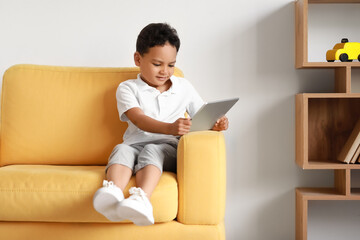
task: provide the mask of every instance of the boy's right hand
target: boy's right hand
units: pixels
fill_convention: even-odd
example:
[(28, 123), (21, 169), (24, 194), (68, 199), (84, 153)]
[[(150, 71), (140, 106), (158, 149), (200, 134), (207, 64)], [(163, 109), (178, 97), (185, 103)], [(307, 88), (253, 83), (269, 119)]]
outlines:
[(169, 130), (169, 134), (172, 135), (177, 136), (181, 136), (189, 132), (190, 131), (191, 123), (191, 119), (187, 118), (178, 118), (174, 123), (170, 124)]

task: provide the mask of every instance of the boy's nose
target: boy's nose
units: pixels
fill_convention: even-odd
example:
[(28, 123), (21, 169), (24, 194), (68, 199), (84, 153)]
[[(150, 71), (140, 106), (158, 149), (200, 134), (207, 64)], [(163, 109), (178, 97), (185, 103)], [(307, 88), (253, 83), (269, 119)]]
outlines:
[(167, 73), (168, 68), (166, 67), (168, 66), (163, 66), (161, 69), (161, 73)]

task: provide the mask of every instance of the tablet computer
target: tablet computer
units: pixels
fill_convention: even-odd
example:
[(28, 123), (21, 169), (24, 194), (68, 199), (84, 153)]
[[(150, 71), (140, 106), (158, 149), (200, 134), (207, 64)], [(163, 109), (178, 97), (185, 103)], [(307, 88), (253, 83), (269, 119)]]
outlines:
[(218, 119), (224, 116), (239, 99), (240, 98), (234, 98), (230, 99), (222, 100), (211, 102), (205, 103), (196, 113), (192, 119), (192, 124), (190, 130), (190, 132), (196, 131), (211, 130), (214, 125)]

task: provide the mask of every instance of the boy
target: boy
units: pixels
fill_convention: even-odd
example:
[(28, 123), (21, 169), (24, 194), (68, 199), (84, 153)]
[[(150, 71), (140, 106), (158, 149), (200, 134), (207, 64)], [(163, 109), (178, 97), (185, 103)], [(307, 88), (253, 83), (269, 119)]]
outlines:
[[(150, 201), (151, 195), (159, 180), (163, 170), (176, 171), (176, 156), (178, 137), (190, 132), (191, 120), (183, 116), (186, 111), (192, 117), (204, 103), (199, 95), (187, 80), (173, 76), (177, 53), (181, 45), (176, 30), (165, 24), (158, 24), (150, 24), (143, 29), (138, 36), (134, 58), (135, 63), (140, 69), (140, 73), (136, 79), (126, 81), (120, 84), (116, 93), (117, 103), (120, 119), (128, 122), (128, 127), (124, 135), (124, 143), (116, 145), (110, 156), (106, 171), (107, 180), (104, 180), (103, 187), (96, 192), (93, 200), (94, 208), (111, 221), (121, 221), (127, 219), (141, 226), (154, 224), (153, 211)], [(123, 191), (134, 173), (137, 185), (129, 190), (130, 198), (124, 199)], [(224, 116), (214, 125), (213, 130), (221, 131), (228, 128), (228, 119)]]

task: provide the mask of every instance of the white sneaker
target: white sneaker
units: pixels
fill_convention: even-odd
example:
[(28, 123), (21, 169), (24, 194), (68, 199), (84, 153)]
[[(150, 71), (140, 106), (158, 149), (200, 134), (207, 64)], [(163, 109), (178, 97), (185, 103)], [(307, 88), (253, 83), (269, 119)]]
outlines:
[(154, 224), (153, 208), (149, 200), (146, 196), (146, 193), (140, 188), (131, 187), (129, 191), (131, 195), (130, 197), (122, 201), (118, 204), (117, 211), (119, 216), (121, 215), (125, 219), (131, 220), (135, 224), (141, 226), (145, 226), (149, 225)]
[(109, 181), (104, 180), (103, 183), (103, 187), (97, 190), (94, 196), (93, 201), (93, 205), (96, 211), (100, 213), (110, 220), (116, 222), (124, 220), (121, 216), (118, 215), (116, 210), (117, 206), (117, 204), (123, 200), (124, 200), (124, 196), (122, 190), (115, 185), (112, 181), (107, 182)]

